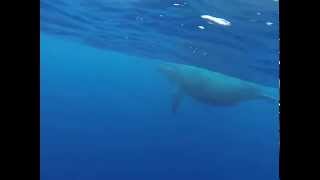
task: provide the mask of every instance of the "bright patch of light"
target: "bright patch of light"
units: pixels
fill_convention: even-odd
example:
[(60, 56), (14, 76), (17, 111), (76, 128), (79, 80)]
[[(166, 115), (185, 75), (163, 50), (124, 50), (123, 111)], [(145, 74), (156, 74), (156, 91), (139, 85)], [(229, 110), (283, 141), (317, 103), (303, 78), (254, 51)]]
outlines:
[(270, 26), (274, 23), (271, 22), (266, 22), (266, 25)]
[(208, 15), (201, 15), (201, 18), (208, 20), (209, 22), (213, 22), (220, 25), (226, 26), (230, 26), (231, 24), (231, 22), (226, 20), (222, 18), (215, 17)]

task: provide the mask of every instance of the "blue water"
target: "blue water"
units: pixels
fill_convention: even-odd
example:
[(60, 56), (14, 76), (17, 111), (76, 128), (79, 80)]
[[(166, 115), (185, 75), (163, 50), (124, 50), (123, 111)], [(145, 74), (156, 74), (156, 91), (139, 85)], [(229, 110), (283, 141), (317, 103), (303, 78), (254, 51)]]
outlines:
[[(209, 179), (228, 180), (271, 180), (278, 179), (279, 127), (277, 103), (259, 100), (248, 101), (229, 107), (209, 106), (196, 101), (189, 97), (184, 100), (177, 113), (173, 114), (170, 108), (174, 89), (171, 83), (155, 69), (155, 65), (164, 62), (173, 62), (193, 65), (220, 72), (270, 87), (278, 87), (278, 60), (279, 42), (278, 2), (271, 0), (214, 0), (107, 0), (75, 0), (66, 2), (61, 0), (41, 0), (41, 32), (40, 36), (41, 74), (41, 129), (40, 174), (42, 180), (84, 180), (99, 179), (122, 180), (162, 180), (166, 179), (205, 180)], [(228, 20), (232, 26), (225, 26), (209, 22), (199, 17), (206, 14)], [(196, 26), (204, 26), (202, 30)]]

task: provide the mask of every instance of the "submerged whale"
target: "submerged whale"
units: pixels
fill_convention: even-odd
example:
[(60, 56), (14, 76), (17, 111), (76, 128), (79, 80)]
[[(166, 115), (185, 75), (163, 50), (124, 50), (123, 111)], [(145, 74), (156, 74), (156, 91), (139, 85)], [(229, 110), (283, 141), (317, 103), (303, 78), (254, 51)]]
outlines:
[(258, 99), (266, 99), (278, 102), (278, 95), (279, 93), (278, 88), (267, 87), (226, 75), (216, 72), (210, 71), (206, 69), (188, 65), (172, 63), (162, 63), (158, 66), (158, 70), (167, 77), (169, 81), (174, 82), (177, 86), (177, 90), (173, 97), (172, 108), (171, 106), (173, 112), (176, 112), (184, 96), (188, 95), (199, 101), (210, 105), (225, 106), (230, 106), (235, 105), (243, 101)]

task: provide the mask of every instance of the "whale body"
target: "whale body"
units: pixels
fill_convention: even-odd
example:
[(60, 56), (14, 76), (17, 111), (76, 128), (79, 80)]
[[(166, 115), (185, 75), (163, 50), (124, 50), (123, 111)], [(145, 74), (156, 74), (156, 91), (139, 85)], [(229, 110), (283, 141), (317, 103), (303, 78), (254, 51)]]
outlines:
[(225, 106), (230, 106), (235, 105), (243, 101), (253, 100), (258, 99), (265, 99), (274, 101), (278, 101), (278, 88), (268, 87), (260, 85), (234, 77), (229, 76), (221, 73), (210, 71), (206, 69), (201, 68), (189, 65), (180, 64), (172, 63), (162, 63), (158, 66), (158, 70), (168, 78), (172, 82), (177, 85), (177, 92), (174, 94), (172, 104), (172, 111), (176, 112), (184, 96), (188, 95), (200, 102), (205, 103), (210, 105)]

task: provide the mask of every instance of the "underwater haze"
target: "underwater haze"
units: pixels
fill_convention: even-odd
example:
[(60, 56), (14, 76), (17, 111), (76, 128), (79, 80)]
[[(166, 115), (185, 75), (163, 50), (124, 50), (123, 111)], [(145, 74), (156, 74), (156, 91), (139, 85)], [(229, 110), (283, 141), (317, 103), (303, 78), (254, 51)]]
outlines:
[(277, 101), (254, 100), (242, 102), (232, 106), (212, 106), (198, 101), (189, 96), (185, 97), (174, 114), (171, 109), (176, 86), (157, 70), (157, 66), (164, 62), (186, 64), (225, 74), (268, 87), (279, 89), (279, 5), (277, 0), (83, 0), (40, 0), (40, 125), (40, 180), (106, 180), (210, 180), (279, 180), (279, 109)]

